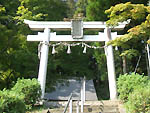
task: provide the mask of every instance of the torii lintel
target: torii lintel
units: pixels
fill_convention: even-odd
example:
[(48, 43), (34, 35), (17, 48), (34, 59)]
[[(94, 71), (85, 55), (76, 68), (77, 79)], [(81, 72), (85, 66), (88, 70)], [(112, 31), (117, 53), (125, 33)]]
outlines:
[[(27, 24), (28, 24), (31, 29), (31, 30), (38, 31), (44, 31), (45, 28), (48, 28), (56, 30), (70, 30), (72, 26), (72, 22), (70, 20), (69, 22), (67, 21), (68, 22), (60, 21), (55, 22), (57, 21), (43, 21), (45, 22), (41, 21), (36, 21), (24, 20), (24, 23)], [(102, 31), (103, 30), (106, 28), (106, 22), (98, 21), (92, 21), (84, 22), (83, 20), (83, 29), (96, 30)], [(115, 31), (122, 30), (123, 30), (125, 26), (128, 22), (122, 22), (124, 23), (119, 23), (118, 26), (110, 28), (113, 30), (117, 30)]]

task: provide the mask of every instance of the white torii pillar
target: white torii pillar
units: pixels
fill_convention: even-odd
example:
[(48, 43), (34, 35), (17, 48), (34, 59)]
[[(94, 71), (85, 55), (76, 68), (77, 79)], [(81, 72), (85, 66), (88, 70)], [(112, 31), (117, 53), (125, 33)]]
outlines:
[[(105, 48), (105, 52), (107, 60), (107, 67), (108, 73), (109, 87), (110, 95), (110, 99), (113, 100), (117, 99), (117, 92), (116, 83), (115, 68), (114, 62), (113, 47), (110, 45)], [(104, 29), (105, 39), (106, 37), (105, 46), (108, 41), (112, 40), (111, 33), (111, 29), (110, 28), (106, 28)]]
[(44, 98), (45, 90), (46, 79), (47, 69), (48, 55), (49, 47), (48, 43), (49, 45), (50, 33), (50, 29), (49, 28), (45, 28), (44, 30), (44, 34), (41, 50), (40, 65), (39, 66), (38, 81), (39, 81), (41, 86), (42, 94), (41, 98), (43, 99)]

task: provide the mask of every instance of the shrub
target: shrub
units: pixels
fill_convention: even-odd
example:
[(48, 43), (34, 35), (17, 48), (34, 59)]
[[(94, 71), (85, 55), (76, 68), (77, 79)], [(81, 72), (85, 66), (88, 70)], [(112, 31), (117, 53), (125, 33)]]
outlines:
[(150, 85), (149, 87), (145, 87), (138, 89), (137, 89), (129, 95), (128, 100), (129, 101), (125, 104), (127, 109), (128, 113), (150, 113)]
[(24, 98), (23, 95), (17, 94), (16, 92), (7, 90), (2, 90), (4, 91), (0, 91), (0, 113), (25, 113), (26, 109), (25, 104), (23, 98)]
[(37, 101), (40, 99), (41, 95), (41, 90), (39, 82), (38, 83), (37, 79), (31, 79), (33, 80), (29, 79), (18, 79), (16, 84), (15, 85), (12, 89), (12, 91), (15, 91), (19, 94), (24, 95), (24, 99), (25, 103), (27, 106), (28, 107), (29, 107), (33, 106), (36, 102)]
[(145, 87), (148, 83), (148, 77), (146, 76), (141, 75), (133, 73), (129, 74), (131, 75), (126, 74), (124, 75), (120, 75), (117, 82), (119, 97), (123, 102), (127, 102), (128, 101), (128, 97), (130, 93), (131, 93), (136, 89), (137, 89), (141, 87)]

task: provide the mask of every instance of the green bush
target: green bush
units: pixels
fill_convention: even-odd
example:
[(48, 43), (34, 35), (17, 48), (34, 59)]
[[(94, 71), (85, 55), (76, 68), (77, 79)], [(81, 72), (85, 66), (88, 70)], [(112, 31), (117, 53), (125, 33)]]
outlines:
[(11, 90), (17, 92), (19, 94), (23, 95), (24, 97), (24, 99), (26, 106), (30, 107), (34, 105), (36, 102), (37, 101), (40, 99), (41, 95), (41, 90), (39, 82), (38, 83), (37, 79), (31, 79), (33, 80), (29, 79), (18, 79), (16, 84), (15, 85)]
[(0, 91), (0, 113), (25, 113), (26, 109), (28, 109), (32, 107), (41, 96), (41, 90), (40, 85), (36, 79), (31, 79), (33, 80), (27, 79), (18, 79), (18, 80), (14, 87), (10, 90), (6, 90)]
[(132, 93), (130, 94), (128, 98), (128, 102), (125, 104), (127, 109), (127, 112), (130, 113), (150, 113), (150, 86), (146, 87), (145, 87), (137, 89)]
[(4, 91), (0, 91), (0, 113), (25, 113), (26, 109), (25, 104), (23, 99), (24, 99), (23, 95), (17, 94), (16, 92), (7, 90), (2, 90)]
[(124, 75), (120, 75), (117, 82), (119, 97), (123, 102), (127, 102), (128, 101), (128, 97), (130, 93), (131, 93), (136, 89), (137, 89), (141, 87), (145, 87), (148, 83), (148, 77), (146, 76), (141, 75), (133, 73), (129, 74), (131, 75), (126, 74)]

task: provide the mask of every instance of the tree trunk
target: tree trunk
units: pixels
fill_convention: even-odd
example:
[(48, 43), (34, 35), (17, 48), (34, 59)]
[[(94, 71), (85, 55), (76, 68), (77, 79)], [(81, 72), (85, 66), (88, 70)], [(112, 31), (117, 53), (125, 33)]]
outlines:
[(127, 73), (127, 63), (126, 56), (123, 56), (122, 58), (123, 62), (123, 66), (122, 64), (123, 68), (123, 74)]
[(148, 76), (150, 77), (150, 68), (149, 59), (150, 61), (149, 56), (149, 46), (146, 45), (145, 47), (146, 49), (146, 56), (145, 54), (146, 58), (147, 71)]

